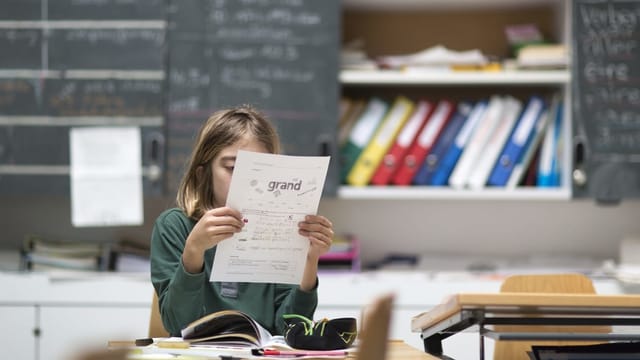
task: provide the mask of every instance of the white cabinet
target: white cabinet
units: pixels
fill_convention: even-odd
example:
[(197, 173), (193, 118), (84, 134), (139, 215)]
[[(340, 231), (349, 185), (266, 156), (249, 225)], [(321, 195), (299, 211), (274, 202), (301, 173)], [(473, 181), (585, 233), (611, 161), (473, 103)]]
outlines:
[[(34, 335), (34, 331), (37, 327), (36, 312), (35, 307), (27, 305), (25, 306), (7, 305), (0, 304), (0, 347), (3, 358), (17, 360), (32, 360), (37, 359), (37, 341)], [(9, 291), (9, 289), (3, 287), (3, 291)]]
[(0, 346), (3, 358), (25, 360), (67, 360), (84, 350), (105, 349), (109, 340), (130, 340), (147, 336), (153, 288), (146, 275), (91, 274), (63, 276), (40, 273), (0, 273), (0, 317), (2, 325), (0, 329)]
[(69, 359), (75, 354), (90, 350), (105, 349), (109, 340), (129, 340), (146, 337), (149, 322), (150, 306), (142, 304), (122, 306), (82, 304), (67, 306), (44, 306), (40, 308), (40, 335), (39, 339), (40, 359), (62, 360)]

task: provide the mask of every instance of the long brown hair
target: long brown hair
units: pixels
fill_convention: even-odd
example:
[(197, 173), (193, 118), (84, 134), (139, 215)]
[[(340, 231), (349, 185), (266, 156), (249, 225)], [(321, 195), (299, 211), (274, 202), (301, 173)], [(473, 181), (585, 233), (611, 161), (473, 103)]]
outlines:
[[(210, 116), (198, 132), (195, 144), (184, 175), (178, 190), (176, 200), (177, 206), (183, 210), (188, 216), (197, 220), (202, 216), (205, 211), (214, 207), (214, 191), (210, 164), (223, 149), (234, 144), (247, 134), (251, 135), (271, 153), (280, 153), (280, 143), (276, 130), (266, 117), (266, 116), (247, 104), (233, 108), (217, 111)], [(202, 167), (199, 177), (197, 170)]]

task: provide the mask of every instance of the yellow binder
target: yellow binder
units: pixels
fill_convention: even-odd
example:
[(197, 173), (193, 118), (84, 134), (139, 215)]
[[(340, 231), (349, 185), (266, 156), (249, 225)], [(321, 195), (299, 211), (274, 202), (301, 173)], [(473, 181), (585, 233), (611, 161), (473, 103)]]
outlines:
[(398, 96), (373, 136), (352, 167), (347, 177), (347, 184), (354, 186), (366, 186), (391, 145), (409, 117), (412, 113), (414, 108), (414, 102), (403, 96)]

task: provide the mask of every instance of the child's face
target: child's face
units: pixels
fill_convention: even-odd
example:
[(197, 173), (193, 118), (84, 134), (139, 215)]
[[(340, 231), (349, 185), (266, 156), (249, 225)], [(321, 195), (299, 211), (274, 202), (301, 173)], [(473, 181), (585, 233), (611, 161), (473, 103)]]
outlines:
[(253, 151), (253, 152), (268, 153), (267, 149), (251, 135), (247, 135), (234, 144), (223, 149), (213, 160), (211, 164), (211, 169), (214, 193), (214, 207), (220, 207), (225, 206), (230, 183), (235, 163), (238, 150)]

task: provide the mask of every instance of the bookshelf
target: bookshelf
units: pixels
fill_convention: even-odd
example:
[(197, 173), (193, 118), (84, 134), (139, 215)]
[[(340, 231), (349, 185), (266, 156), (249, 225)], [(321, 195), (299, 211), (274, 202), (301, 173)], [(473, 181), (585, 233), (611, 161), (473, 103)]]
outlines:
[[(570, 1), (529, 0), (525, 1), (491, 0), (478, 1), (460, 0), (432, 0), (428, 1), (406, 0), (391, 2), (376, 0), (346, 0), (343, 9), (343, 41), (347, 43), (356, 40), (364, 44), (364, 50), (370, 57), (414, 53), (436, 45), (442, 45), (455, 50), (479, 49), (485, 54), (503, 58), (510, 56), (504, 29), (506, 25), (532, 23), (540, 29), (546, 40), (567, 44), (570, 38)], [(413, 98), (486, 98), (495, 93), (512, 95), (524, 100), (533, 93), (551, 94), (559, 93), (564, 102), (563, 143), (571, 145), (571, 120), (570, 116), (571, 92), (571, 69), (556, 70), (504, 70), (495, 72), (467, 71), (436, 72), (384, 70), (342, 70), (339, 76), (343, 96), (358, 98), (370, 96), (381, 96), (389, 99), (396, 95), (403, 95)], [(442, 199), (519, 200), (554, 200), (568, 201), (572, 196), (569, 165), (562, 168), (562, 182), (560, 187), (548, 188), (519, 187), (515, 189), (456, 190), (448, 187), (410, 186), (356, 187), (342, 184), (337, 191), (340, 199)], [(565, 145), (562, 156), (563, 164), (571, 164), (571, 146)]]

